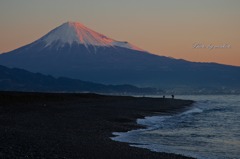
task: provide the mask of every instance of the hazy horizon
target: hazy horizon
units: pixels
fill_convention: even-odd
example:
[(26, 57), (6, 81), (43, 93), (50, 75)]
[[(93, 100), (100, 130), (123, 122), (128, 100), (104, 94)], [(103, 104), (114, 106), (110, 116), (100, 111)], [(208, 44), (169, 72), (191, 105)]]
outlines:
[[(123, 41), (127, 41), (137, 46), (154, 54), (184, 59), (191, 61), (202, 62), (215, 62), (225, 64), (240, 66), (240, 47), (238, 44), (240, 41), (240, 20), (239, 22), (240, 13), (239, 9), (240, 1), (234, 0), (226, 1), (222, 0), (200, 1), (195, 2), (190, 0), (176, 1), (178, 0), (160, 1), (153, 0), (147, 1), (140, 0), (122, 1), (118, 1), (102, 0), (100, 4), (97, 0), (81, 1), (74, 0), (70, 1), (59, 0), (46, 1), (48, 0), (39, 1), (21, 0), (23, 1), (11, 0), (2, 0), (0, 3), (0, 18), (1, 22), (0, 53), (7, 52), (28, 44), (40, 38), (53, 29), (67, 21), (77, 21), (98, 32), (116, 40)], [(212, 48), (214, 47), (224, 47), (222, 48)]]

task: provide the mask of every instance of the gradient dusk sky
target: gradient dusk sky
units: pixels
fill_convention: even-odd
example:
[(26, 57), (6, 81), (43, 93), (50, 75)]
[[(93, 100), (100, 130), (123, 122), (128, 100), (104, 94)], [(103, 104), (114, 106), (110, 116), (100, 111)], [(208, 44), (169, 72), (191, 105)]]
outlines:
[[(145, 0), (0, 0), (0, 53), (9, 51), (32, 42), (44, 35), (51, 30), (67, 21), (77, 21), (96, 31), (116, 40), (127, 41), (143, 49), (155, 54), (201, 62), (216, 62), (220, 63), (240, 66), (240, 0)], [(209, 45), (216, 48), (210, 49)]]

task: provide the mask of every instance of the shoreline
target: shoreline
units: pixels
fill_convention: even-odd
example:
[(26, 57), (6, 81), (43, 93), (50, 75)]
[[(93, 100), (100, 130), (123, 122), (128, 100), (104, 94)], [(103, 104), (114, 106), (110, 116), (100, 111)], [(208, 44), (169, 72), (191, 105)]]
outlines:
[(132, 147), (127, 143), (118, 142), (111, 139), (113, 132), (125, 132), (144, 127), (136, 123), (136, 119), (163, 113), (175, 113), (191, 107), (194, 102), (190, 100), (170, 99), (122, 96), (111, 96), (92, 94), (79, 94), (69, 93), (65, 94), (61, 93), (31, 93), (9, 92), (0, 92), (0, 143), (0, 157), (9, 158), (23, 157), (36, 158), (117, 158), (123, 158), (140, 159), (147, 158), (186, 159), (190, 157), (173, 154), (154, 152), (147, 149)]
[[(129, 146), (138, 148), (142, 149), (146, 149), (151, 151), (152, 152), (162, 153), (166, 153), (183, 156), (187, 158), (196, 158), (188, 154), (186, 157), (184, 153), (180, 154), (172, 152), (163, 151), (159, 151), (153, 150), (152, 149), (148, 147), (145, 147), (143, 146), (148, 144), (136, 142), (130, 140), (126, 140), (126, 134), (128, 137), (128, 133), (133, 133), (133, 131), (144, 131), (152, 130), (152, 128), (154, 128), (151, 123), (150, 125), (145, 123), (143, 125), (142, 120), (150, 120), (146, 118), (152, 118), (167, 117), (177, 115), (193, 110), (195, 108), (189, 109), (188, 108), (184, 110), (179, 112), (167, 113), (162, 113), (158, 114), (158, 113), (139, 118), (136, 119), (136, 125), (140, 126), (139, 127), (138, 129), (134, 129), (126, 132), (113, 132), (113, 137), (109, 137), (114, 141), (124, 143), (128, 143), (129, 145)], [(141, 120), (141, 122), (137, 121), (140, 120)], [(144, 147), (141, 147), (142, 146)]]

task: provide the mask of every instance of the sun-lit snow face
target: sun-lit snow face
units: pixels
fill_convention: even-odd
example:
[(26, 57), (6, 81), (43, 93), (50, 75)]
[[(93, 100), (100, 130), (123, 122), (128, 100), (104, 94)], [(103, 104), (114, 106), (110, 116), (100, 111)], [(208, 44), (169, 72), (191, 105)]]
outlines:
[(63, 44), (67, 43), (71, 45), (71, 44), (75, 42), (79, 44), (83, 44), (86, 46), (90, 45), (101, 46), (105, 46), (111, 44), (111, 43), (113, 40), (106, 37), (84, 26), (83, 24), (74, 22), (67, 22), (60, 26), (55, 29), (45, 36), (43, 39), (47, 44), (47, 45), (51, 45), (52, 43), (56, 41), (61, 41)]
[(58, 27), (50, 32), (42, 38), (40, 39), (45, 42), (46, 42), (46, 46), (50, 46), (52, 43), (57, 42), (61, 42), (64, 47), (64, 44), (68, 44), (72, 45), (73, 43), (82, 44), (86, 46), (86, 47), (91, 46), (96, 46), (115, 47), (121, 47), (130, 49), (134, 50), (145, 51), (141, 49), (126, 42), (122, 42), (114, 40), (94, 31), (88, 28), (82, 24), (81, 23), (73, 22), (67, 22)]
[(90, 29), (86, 27), (80, 23), (72, 22), (70, 22), (66, 24), (75, 31), (76, 35), (77, 38), (79, 43), (82, 43), (86, 45), (106, 46), (111, 44), (114, 40), (111, 39)]

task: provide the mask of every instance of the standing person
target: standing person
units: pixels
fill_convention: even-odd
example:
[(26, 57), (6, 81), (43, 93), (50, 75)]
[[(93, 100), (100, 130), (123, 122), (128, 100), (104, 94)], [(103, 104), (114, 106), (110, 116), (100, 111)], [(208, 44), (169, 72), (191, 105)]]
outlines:
[(170, 95), (172, 96), (172, 99), (174, 99), (174, 95)]

